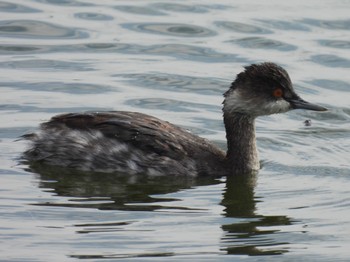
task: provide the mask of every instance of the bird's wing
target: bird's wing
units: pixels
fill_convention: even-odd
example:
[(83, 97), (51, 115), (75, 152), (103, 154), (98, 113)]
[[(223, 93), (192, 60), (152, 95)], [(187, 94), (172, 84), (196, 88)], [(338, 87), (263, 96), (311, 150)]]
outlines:
[(46, 129), (58, 127), (63, 125), (68, 128), (90, 131), (99, 131), (106, 137), (130, 144), (142, 150), (146, 153), (151, 152), (174, 159), (181, 159), (189, 153), (184, 147), (186, 140), (195, 138), (195, 136), (185, 130), (175, 126), (167, 122), (154, 117), (139, 113), (131, 112), (116, 111), (114, 112), (107, 112), (101, 113), (97, 112), (85, 113), (73, 113), (56, 116), (46, 123), (42, 124), (42, 128)]

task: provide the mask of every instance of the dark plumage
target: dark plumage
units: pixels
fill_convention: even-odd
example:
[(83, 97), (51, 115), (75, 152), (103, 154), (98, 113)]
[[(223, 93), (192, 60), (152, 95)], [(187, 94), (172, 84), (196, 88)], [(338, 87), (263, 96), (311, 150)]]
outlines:
[[(145, 114), (133, 112), (114, 111), (116, 112), (106, 112), (74, 113), (55, 116), (49, 121), (41, 125), (42, 134), (32, 134), (30, 138), (34, 142), (33, 147), (25, 153), (26, 157), (32, 160), (60, 166), (60, 161), (65, 166), (84, 170), (105, 171), (124, 171), (128, 169), (132, 173), (149, 173), (155, 175), (160, 175), (159, 169), (166, 174), (172, 175), (195, 172), (199, 174), (222, 173), (224, 165), (216, 165), (219, 163), (223, 164), (225, 156), (224, 152), (211, 144), (206, 140), (167, 122)], [(90, 164), (85, 163), (83, 155), (90, 155)], [(112, 146), (122, 148), (121, 152), (108, 149)], [(122, 163), (132, 160), (138, 167), (133, 167), (133, 164)], [(74, 144), (83, 144), (83, 148), (74, 146)], [(192, 162), (192, 158), (199, 159), (197, 163)], [(80, 133), (68, 134), (73, 130)], [(93, 152), (99, 147), (100, 152)], [(114, 167), (116, 160), (119, 167)], [(111, 145), (111, 141), (118, 142)], [(43, 134), (48, 137), (43, 138)]]
[(247, 66), (244, 71), (238, 75), (228, 91), (224, 94), (225, 98), (223, 109), (228, 149), (226, 153), (208, 141), (165, 121), (141, 113), (116, 111), (108, 112), (74, 113), (55, 116), (49, 121), (42, 124), (38, 132), (23, 136), (27, 139), (33, 141), (31, 146), (23, 155), (28, 160), (41, 162), (52, 165), (58, 165), (83, 170), (109, 172), (125, 172), (131, 174), (145, 173), (151, 175), (183, 175), (194, 176), (203, 175), (218, 176), (254, 172), (259, 169), (259, 165), (255, 137), (255, 120), (257, 116), (283, 112), (297, 108), (302, 108), (324, 112), (325, 108), (305, 102), (294, 92), (290, 78), (284, 69), (272, 63)]

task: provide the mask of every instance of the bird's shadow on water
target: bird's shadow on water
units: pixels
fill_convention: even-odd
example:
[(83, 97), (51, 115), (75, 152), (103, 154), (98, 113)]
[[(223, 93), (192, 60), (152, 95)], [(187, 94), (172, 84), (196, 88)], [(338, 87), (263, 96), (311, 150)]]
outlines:
[[(185, 210), (190, 211), (199, 209), (172, 205), (166, 205), (172, 201), (178, 201), (179, 199), (165, 196), (167, 194), (200, 186), (205, 186), (224, 183), (222, 179), (208, 177), (198, 178), (162, 176), (164, 177), (130, 176), (123, 174), (111, 174), (83, 172), (57, 167), (52, 167), (38, 164), (30, 165), (29, 171), (36, 173), (39, 177), (39, 188), (52, 193), (56, 196), (70, 200), (62, 202), (56, 201), (40, 203), (34, 205), (47, 206), (55, 206), (79, 208), (79, 207), (103, 210), (144, 211), (153, 211), (165, 209)], [(224, 222), (231, 221), (231, 223), (220, 225), (223, 232), (219, 246), (224, 253), (231, 255), (247, 255), (251, 256), (270, 255), (278, 255), (288, 252), (287, 247), (289, 243), (278, 240), (279, 231), (275, 227), (290, 225), (294, 222), (286, 216), (265, 216), (257, 214), (256, 203), (263, 200), (256, 197), (254, 192), (257, 178), (256, 174), (244, 176), (227, 177), (225, 190), (221, 192), (223, 197), (220, 203), (224, 208)]]

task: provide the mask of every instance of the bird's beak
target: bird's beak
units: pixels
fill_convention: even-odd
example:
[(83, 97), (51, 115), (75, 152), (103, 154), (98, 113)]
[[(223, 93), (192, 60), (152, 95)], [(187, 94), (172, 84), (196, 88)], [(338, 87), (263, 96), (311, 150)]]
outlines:
[(327, 111), (328, 109), (324, 107), (314, 104), (308, 102), (304, 100), (299, 97), (295, 97), (293, 98), (288, 100), (288, 101), (291, 105), (293, 109), (303, 109), (317, 111)]

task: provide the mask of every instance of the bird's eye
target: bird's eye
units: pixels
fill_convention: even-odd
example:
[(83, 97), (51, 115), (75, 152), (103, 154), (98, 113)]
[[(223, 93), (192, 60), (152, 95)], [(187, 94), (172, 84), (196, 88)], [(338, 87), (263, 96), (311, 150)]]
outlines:
[(283, 95), (283, 90), (280, 88), (276, 88), (273, 92), (273, 96), (276, 98), (281, 98)]

